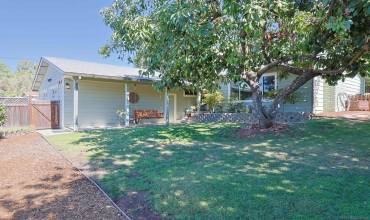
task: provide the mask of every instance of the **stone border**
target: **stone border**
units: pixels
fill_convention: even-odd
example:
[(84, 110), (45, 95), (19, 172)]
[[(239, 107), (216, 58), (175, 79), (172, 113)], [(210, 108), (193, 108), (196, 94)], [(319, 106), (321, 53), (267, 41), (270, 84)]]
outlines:
[[(192, 122), (199, 123), (225, 122), (238, 123), (242, 123), (253, 124), (258, 123), (258, 118), (254, 115), (250, 113), (202, 113), (192, 117), (190, 121)], [(276, 122), (283, 123), (295, 123), (302, 122), (306, 120), (311, 118), (311, 113), (301, 112), (279, 112), (276, 117)]]

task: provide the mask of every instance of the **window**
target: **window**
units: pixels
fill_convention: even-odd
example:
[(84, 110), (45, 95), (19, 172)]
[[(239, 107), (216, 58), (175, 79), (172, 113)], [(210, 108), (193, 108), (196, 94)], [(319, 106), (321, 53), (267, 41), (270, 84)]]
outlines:
[(184, 97), (192, 97), (197, 96), (197, 92), (193, 90), (187, 89), (185, 89), (184, 92)]
[(130, 92), (129, 95), (129, 102), (133, 104), (137, 103), (139, 100), (139, 95), (138, 94), (134, 92)]
[(273, 75), (267, 75), (262, 77), (262, 92), (265, 93), (266, 93), (276, 90), (276, 76), (275, 74)]

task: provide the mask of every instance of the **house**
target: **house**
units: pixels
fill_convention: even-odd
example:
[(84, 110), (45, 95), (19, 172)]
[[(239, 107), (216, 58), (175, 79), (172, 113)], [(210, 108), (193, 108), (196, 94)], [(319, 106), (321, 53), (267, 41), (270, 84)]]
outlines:
[[(339, 81), (337, 85), (331, 86), (320, 77), (316, 77), (312, 80), (309, 81), (295, 92), (295, 96), (294, 100), (288, 101), (280, 105), (280, 111), (287, 112), (309, 112), (314, 113), (329, 112), (346, 111), (346, 101), (350, 95), (365, 94), (365, 79), (357, 74), (354, 78), (347, 78), (343, 81)], [(262, 88), (262, 92), (264, 96), (264, 104), (267, 105), (271, 104), (271, 99), (266, 95), (273, 91), (275, 91), (285, 87), (290, 84), (295, 77), (294, 75), (289, 75), (286, 77), (279, 77), (276, 72), (265, 73), (261, 78), (260, 83)], [(251, 104), (252, 100), (251, 98), (252, 94), (247, 85), (240, 83), (229, 83), (221, 86), (221, 90), (227, 100), (245, 103), (247, 105)]]
[[(117, 110), (129, 110), (129, 117), (125, 117), (127, 121), (133, 119), (134, 110), (154, 110), (162, 113), (168, 108), (168, 118), (170, 122), (176, 122), (180, 120), (184, 117), (186, 108), (196, 105), (197, 95), (189, 91), (185, 91), (182, 89), (177, 89), (166, 91), (161, 91), (157, 90), (153, 87), (153, 83), (159, 79), (156, 77), (148, 77), (140, 75), (140, 69), (88, 62), (61, 58), (49, 57), (41, 57), (32, 86), (32, 90), (38, 92), (38, 98), (43, 100), (58, 101), (60, 108), (60, 128), (73, 128), (71, 129), (119, 126), (120, 122), (119, 118), (117, 114)], [(155, 122), (164, 121), (164, 117), (163, 118), (149, 119)]]
[[(153, 122), (162, 122), (166, 120), (172, 123), (177, 122), (184, 118), (186, 109), (200, 104), (200, 93), (196, 94), (194, 92), (181, 89), (172, 89), (168, 91), (160, 91), (154, 88), (153, 83), (160, 80), (158, 77), (149, 77), (140, 75), (141, 69), (125, 67), (52, 57), (41, 57), (31, 90), (38, 92), (38, 98), (43, 100), (58, 101), (60, 110), (60, 128), (74, 128), (72, 129), (119, 126), (123, 123), (118, 116), (117, 111), (130, 112), (123, 118), (126, 126), (134, 117), (136, 111), (155, 111), (164, 117), (148, 119)], [(281, 104), (280, 111), (289, 112), (311, 112), (316, 113), (334, 111), (344, 111), (348, 95), (363, 94), (365, 89), (365, 82), (362, 77), (358, 76), (349, 78), (335, 86), (329, 86), (322, 78), (317, 77), (308, 82), (297, 91), (293, 102), (288, 102)], [(273, 72), (262, 75), (260, 82), (266, 105), (272, 103), (267, 94), (285, 87), (294, 79), (293, 75), (284, 78), (278, 77), (278, 73)], [(235, 101), (251, 104), (251, 93), (247, 86), (241, 84), (229, 83), (221, 86), (221, 90), (228, 101)]]

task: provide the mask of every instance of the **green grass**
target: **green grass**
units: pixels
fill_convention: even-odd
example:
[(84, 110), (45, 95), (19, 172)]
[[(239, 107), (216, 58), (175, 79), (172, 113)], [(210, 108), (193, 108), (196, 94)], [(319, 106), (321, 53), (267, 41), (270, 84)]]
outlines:
[[(113, 199), (117, 199), (132, 191), (145, 192), (147, 202), (153, 210), (166, 218), (175, 219), (303, 219), (370, 218), (370, 123), (360, 123), (338, 120), (313, 120), (295, 126), (281, 134), (267, 134), (251, 138), (239, 139), (233, 134), (236, 124), (199, 124), (167, 126), (151, 126), (140, 128), (90, 131), (49, 137), (67, 157), (83, 161), (105, 172), (97, 177), (101, 186)], [(136, 210), (126, 210), (134, 214)]]

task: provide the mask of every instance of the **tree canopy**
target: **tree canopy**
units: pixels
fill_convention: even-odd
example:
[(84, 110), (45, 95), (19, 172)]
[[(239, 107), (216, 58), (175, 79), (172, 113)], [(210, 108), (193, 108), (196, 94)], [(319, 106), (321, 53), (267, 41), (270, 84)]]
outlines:
[[(281, 102), (296, 90), (314, 77), (320, 76), (326, 79), (328, 83), (334, 84), (339, 80), (359, 74), (363, 76), (369, 75), (369, 52), (370, 2), (366, 0), (326, 0), (320, 1), (292, 0), (238, 0), (180, 0), (176, 1), (154, 0), (116, 0), (110, 7), (103, 10), (102, 14), (107, 25), (112, 28), (113, 32), (110, 42), (100, 50), (103, 55), (118, 53), (121, 58), (126, 58), (147, 70), (145, 74), (161, 73), (162, 86), (190, 86), (211, 89), (217, 88), (221, 82), (238, 81), (245, 81), (253, 92), (256, 109), (265, 119), (273, 119)], [(262, 107), (259, 80), (262, 75), (272, 70), (276, 70), (283, 75), (288, 73), (296, 75), (296, 79), (286, 88), (278, 92), (271, 108), (267, 109)]]
[(32, 82), (33, 78), (36, 68), (34, 64), (30, 61), (20, 61), (16, 69), (14, 72), (8, 67), (4, 64), (0, 63), (0, 96), (23, 96), (27, 94), (31, 89)]

